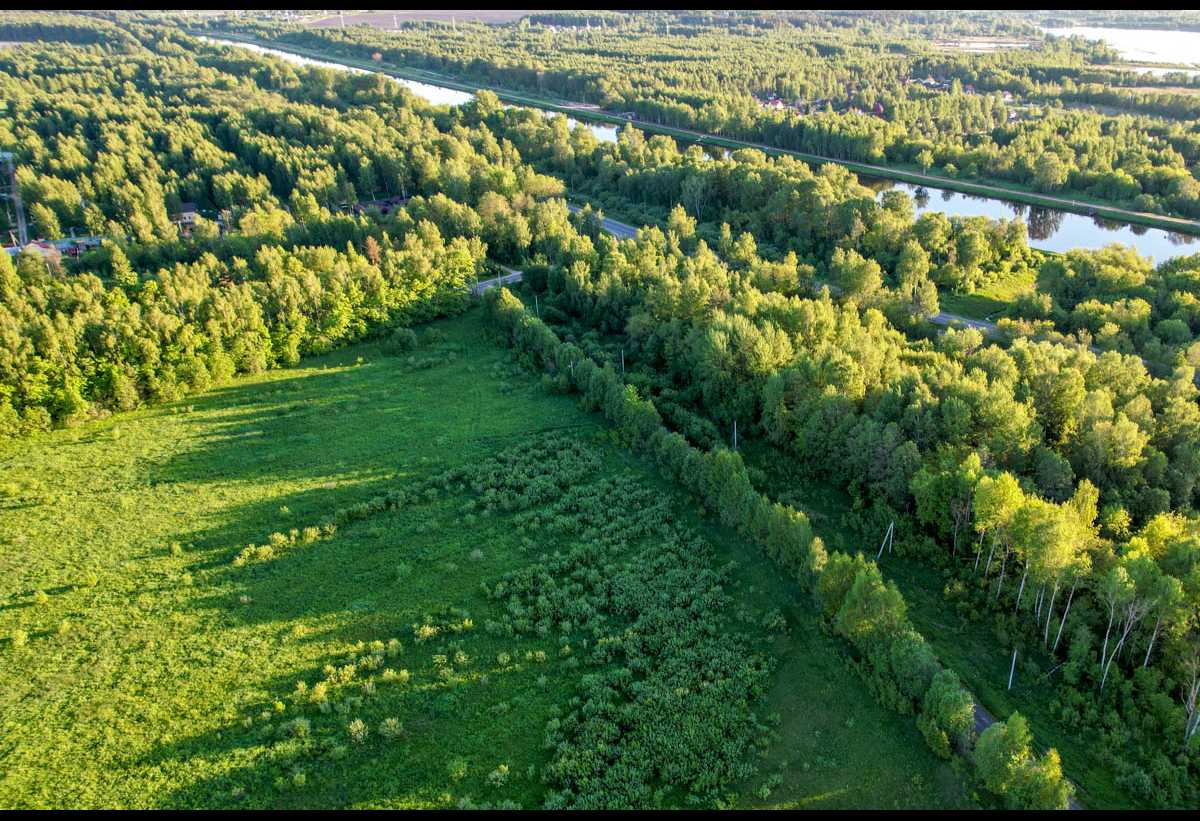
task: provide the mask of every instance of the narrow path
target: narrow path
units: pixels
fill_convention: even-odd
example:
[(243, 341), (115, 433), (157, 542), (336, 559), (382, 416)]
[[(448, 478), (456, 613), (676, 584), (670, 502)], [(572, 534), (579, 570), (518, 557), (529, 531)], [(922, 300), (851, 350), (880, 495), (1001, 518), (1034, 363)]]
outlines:
[[(975, 732), (977, 736), (982, 734), (982, 732), (998, 721), (981, 705), (977, 701), (974, 705), (974, 722)], [(1069, 800), (1069, 809), (1074, 810), (1081, 810), (1086, 809), (1078, 801), (1075, 797), (1075, 793), (1078, 789), (1078, 786), (1068, 780), (1073, 789), (1071, 797)]]
[(505, 285), (516, 282), (520, 282), (523, 278), (523, 271), (522, 271), (502, 265), (498, 266), (509, 273), (486, 280), (477, 282), (471, 286), (470, 291), (473, 296), (480, 296), (491, 288), (500, 285)]

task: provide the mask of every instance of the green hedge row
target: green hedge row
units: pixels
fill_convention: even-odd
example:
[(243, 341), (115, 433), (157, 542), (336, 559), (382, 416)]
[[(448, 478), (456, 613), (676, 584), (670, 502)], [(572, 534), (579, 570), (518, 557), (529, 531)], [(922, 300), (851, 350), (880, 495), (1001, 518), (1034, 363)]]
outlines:
[[(484, 296), (489, 321), (505, 335), (507, 343), (525, 356), (563, 391), (580, 394), (587, 409), (601, 412), (615, 427), (627, 446), (651, 457), (664, 475), (689, 490), (707, 508), (716, 512), (721, 522), (752, 541), (815, 596), (827, 621), (855, 650), (853, 663), (883, 705), (917, 717), (917, 725), (935, 753), (947, 759), (958, 753), (973, 761), (975, 700), (952, 671), (942, 668), (934, 653), (907, 618), (905, 600), (894, 584), (886, 582), (874, 562), (861, 556), (828, 551), (803, 513), (771, 500), (754, 489), (741, 455), (721, 446), (704, 452), (667, 429), (652, 401), (643, 398), (609, 366), (599, 366), (578, 347), (561, 341), (550, 327), (527, 312), (522, 302), (506, 288), (494, 288)], [(1009, 789), (1033, 766), (1040, 774), (1047, 769), (1027, 747), (1014, 753), (1012, 772), (1006, 777), (985, 777), (989, 789), (1003, 796), (1008, 806), (1066, 808), (1070, 786), (1058, 774), (1061, 790)]]

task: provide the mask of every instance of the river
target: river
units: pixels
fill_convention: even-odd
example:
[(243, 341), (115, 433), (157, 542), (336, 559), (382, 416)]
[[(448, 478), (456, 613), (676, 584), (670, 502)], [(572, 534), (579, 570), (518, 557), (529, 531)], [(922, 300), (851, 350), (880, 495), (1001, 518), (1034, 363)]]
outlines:
[[(1044, 250), (1061, 252), (1073, 249), (1096, 249), (1117, 241), (1130, 246), (1157, 263), (1175, 257), (1200, 252), (1200, 237), (1086, 216), (1064, 211), (1030, 206), (999, 199), (961, 194), (947, 189), (923, 187), (895, 181), (863, 177), (863, 182), (878, 191), (890, 188), (906, 191), (915, 200), (917, 214), (936, 210), (951, 215), (1022, 219), (1028, 227), (1030, 246)], [(217, 38), (204, 37), (210, 43), (248, 49), (257, 53), (268, 54), (296, 64), (362, 73), (376, 73), (368, 70), (308, 57), (277, 49)], [(470, 100), (473, 95), (463, 91), (387, 75), (432, 104), (459, 105)], [(584, 122), (568, 117), (568, 125), (584, 124), (603, 142), (616, 142), (617, 127)], [(546, 116), (553, 116), (554, 112), (545, 111)]]
[(1105, 42), (1119, 53), (1122, 59), (1135, 62), (1180, 64), (1186, 66), (1194, 65), (1200, 55), (1200, 32), (1192, 31), (1152, 29), (1132, 29), (1100, 27), (1074, 26), (1058, 28), (1043, 28), (1044, 33), (1062, 37), (1077, 35), (1090, 40)]
[[(210, 37), (199, 38), (211, 43), (242, 48), (262, 54), (271, 55), (295, 64), (347, 71), (360, 74), (379, 73), (357, 67), (311, 58), (294, 53), (253, 44)], [(423, 99), (435, 105), (460, 105), (471, 100), (474, 94), (467, 92), (389, 75), (384, 75), (404, 86)], [(617, 127), (585, 123), (601, 141), (617, 142)], [(568, 117), (568, 124), (572, 128), (581, 121)], [(552, 116), (555, 112), (546, 111), (546, 116)]]

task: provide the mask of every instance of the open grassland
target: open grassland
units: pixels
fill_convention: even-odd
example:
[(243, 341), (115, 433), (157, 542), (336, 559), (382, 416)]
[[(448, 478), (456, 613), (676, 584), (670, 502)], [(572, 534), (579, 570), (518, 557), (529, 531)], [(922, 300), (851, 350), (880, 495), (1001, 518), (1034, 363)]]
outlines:
[[(723, 805), (804, 807), (946, 807), (967, 803), (956, 774), (932, 756), (909, 719), (881, 708), (842, 660), (843, 646), (819, 630), (812, 605), (774, 567), (730, 532), (709, 522), (568, 398), (547, 393), (487, 339), (477, 312), (423, 329), (418, 349), (400, 354), (369, 343), (310, 360), (301, 367), (254, 376), (174, 405), (138, 411), (3, 447), (0, 464), (0, 807), (177, 806), (400, 807), (645, 801), (687, 806), (689, 793)], [(704, 781), (720, 772), (728, 784), (711, 790)]]

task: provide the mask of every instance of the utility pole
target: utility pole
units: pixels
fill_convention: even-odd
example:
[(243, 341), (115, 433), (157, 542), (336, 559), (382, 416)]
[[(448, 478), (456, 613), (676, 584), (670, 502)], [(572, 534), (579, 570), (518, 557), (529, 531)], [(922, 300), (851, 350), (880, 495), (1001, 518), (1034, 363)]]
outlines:
[(881, 557), (885, 547), (887, 547), (890, 555), (891, 551), (891, 546), (894, 541), (894, 520), (893, 520), (886, 531), (878, 553), (877, 552), (876, 562)]
[(18, 244), (23, 247), (29, 242), (28, 229), (19, 187), (15, 178), (14, 155), (10, 152), (0, 152), (0, 159), (5, 162), (4, 179), (0, 181), (0, 198), (9, 200), (13, 205), (16, 223)]

